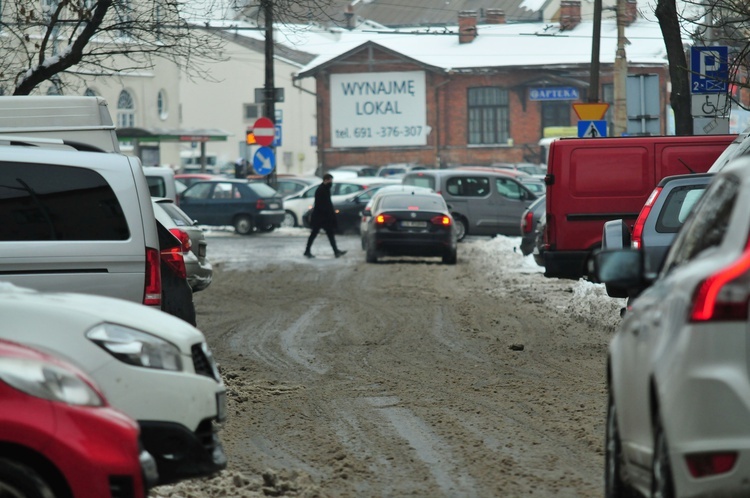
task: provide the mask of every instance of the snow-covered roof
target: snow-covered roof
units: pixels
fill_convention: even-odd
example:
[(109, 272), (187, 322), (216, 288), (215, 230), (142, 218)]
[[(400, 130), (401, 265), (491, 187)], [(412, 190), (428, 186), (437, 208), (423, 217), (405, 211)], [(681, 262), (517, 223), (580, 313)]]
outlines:
[[(305, 76), (316, 68), (368, 42), (373, 42), (387, 49), (399, 53), (420, 63), (447, 71), (477, 68), (588, 64), (591, 60), (593, 23), (584, 21), (573, 29), (561, 31), (557, 24), (543, 23), (530, 23), (478, 25), (476, 38), (469, 43), (460, 44), (456, 27), (427, 30), (423, 29), (407, 30), (360, 30), (339, 32), (337, 41), (333, 42), (312, 32), (299, 34), (306, 36), (302, 50), (319, 54), (314, 60), (300, 70), (299, 74)], [(668, 62), (662, 35), (658, 24), (652, 21), (640, 20), (625, 28), (625, 36), (628, 42), (625, 47), (628, 63), (632, 65), (663, 65)], [(601, 21), (600, 63), (614, 63), (617, 46), (617, 27), (614, 21)]]

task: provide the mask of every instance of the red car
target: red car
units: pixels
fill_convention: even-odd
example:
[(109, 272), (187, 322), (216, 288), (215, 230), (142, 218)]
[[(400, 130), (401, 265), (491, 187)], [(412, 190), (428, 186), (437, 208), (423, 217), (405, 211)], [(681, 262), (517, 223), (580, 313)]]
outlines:
[(117, 498), (145, 498), (148, 488), (156, 482), (156, 467), (152, 456), (139, 448), (139, 427), (132, 419), (110, 407), (91, 379), (73, 365), (22, 345), (0, 340), (0, 495), (5, 496), (4, 490), (10, 490), (10, 496), (28, 497)]

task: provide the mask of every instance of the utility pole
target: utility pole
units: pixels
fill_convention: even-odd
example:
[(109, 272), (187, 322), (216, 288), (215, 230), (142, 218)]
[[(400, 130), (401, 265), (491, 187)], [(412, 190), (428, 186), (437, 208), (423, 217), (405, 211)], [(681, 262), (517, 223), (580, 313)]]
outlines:
[(617, 45), (616, 56), (614, 66), (614, 79), (613, 83), (614, 95), (614, 114), (612, 136), (622, 136), (627, 130), (627, 101), (626, 96), (627, 74), (627, 61), (625, 47), (625, 38), (624, 34), (625, 22), (625, 4), (626, 0), (617, 0), (616, 13), (617, 35)]
[[(266, 117), (275, 123), (275, 93), (274, 78), (273, 15), (273, 0), (261, 0), (263, 8), (265, 23), (265, 77), (264, 94), (265, 98), (264, 113)], [(276, 169), (275, 167), (267, 177), (267, 181), (268, 185), (275, 184), (276, 176)], [(275, 156), (275, 147), (271, 146)]]
[(592, 48), (590, 76), (590, 84), (588, 100), (591, 104), (599, 101), (599, 84), (600, 62), (601, 19), (602, 13), (602, 0), (594, 0), (594, 14), (592, 40)]

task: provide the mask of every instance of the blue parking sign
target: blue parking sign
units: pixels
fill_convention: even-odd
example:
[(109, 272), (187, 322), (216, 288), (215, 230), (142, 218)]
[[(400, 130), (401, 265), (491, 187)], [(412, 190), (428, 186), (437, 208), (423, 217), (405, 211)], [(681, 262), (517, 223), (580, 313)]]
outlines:
[(692, 46), (691, 51), (691, 93), (697, 94), (714, 93), (723, 93), (727, 91), (729, 74), (728, 63), (728, 46), (714, 46), (698, 47)]

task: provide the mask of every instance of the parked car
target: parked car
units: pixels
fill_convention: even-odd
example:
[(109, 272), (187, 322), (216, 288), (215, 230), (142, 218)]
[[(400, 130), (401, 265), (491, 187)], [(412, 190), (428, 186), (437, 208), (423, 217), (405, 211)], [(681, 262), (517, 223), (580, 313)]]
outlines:
[[(359, 235), (363, 209), (382, 188), (389, 187), (400, 187), (400, 185), (391, 185), (379, 184), (368, 188), (365, 190), (344, 196), (337, 196), (336, 200), (332, 201), (336, 217), (339, 235), (349, 232), (358, 233)], [(311, 225), (312, 206), (303, 216), (304, 226), (309, 228)]]
[(750, 158), (742, 157), (733, 161), (715, 176), (676, 237), (657, 276), (646, 268), (644, 252), (631, 249), (601, 251), (595, 258), (595, 273), (600, 281), (622, 287), (639, 289), (643, 292), (632, 302), (610, 344), (607, 366), (609, 393), (605, 465), (606, 496), (623, 496), (630, 488), (651, 496), (747, 496), (750, 471), (750, 406), (749, 352), (748, 348), (750, 280)]
[(378, 197), (373, 203), (365, 241), (366, 261), (375, 264), (381, 256), (410, 256), (441, 257), (444, 264), (457, 264), (457, 235), (453, 219), (442, 196), (435, 193), (390, 193)]
[(428, 167), (413, 163), (392, 163), (380, 167), (377, 172), (377, 176), (382, 177), (402, 178), (408, 172), (430, 169)]
[(289, 174), (278, 174), (271, 180), (268, 175), (261, 175), (253, 174), (246, 177), (252, 182), (265, 183), (272, 187), (281, 197), (287, 197), (296, 193), (312, 185), (320, 183), (322, 179), (316, 176), (300, 176)]
[(0, 280), (41, 290), (94, 293), (124, 299), (160, 309), (162, 304), (162, 288), (159, 267), (159, 240), (147, 181), (138, 159), (121, 154), (52, 149), (48, 138), (47, 143), (34, 147), (17, 145), (0, 147), (0, 227)]
[(118, 497), (145, 498), (147, 489), (157, 482), (156, 464), (152, 456), (140, 448), (139, 427), (134, 420), (109, 405), (104, 395), (89, 376), (72, 364), (59, 358), (14, 342), (0, 340), (0, 495), (6, 497), (60, 497), (91, 498), (114, 497), (116, 490), (122, 490)]
[(196, 182), (180, 195), (179, 207), (200, 225), (215, 226), (233, 226), (237, 234), (244, 235), (252, 234), (255, 230), (266, 232), (280, 226), (284, 218), (284, 203), (275, 190), (266, 184), (240, 179), (226, 179)]
[(182, 242), (182, 253), (187, 275), (187, 280), (193, 292), (197, 292), (205, 289), (212, 283), (213, 270), (211, 262), (207, 259), (207, 241), (203, 231), (172, 199), (162, 198), (152, 198), (156, 219)]
[(532, 252), (533, 257), (536, 264), (543, 267), (544, 265), (544, 253), (546, 246), (545, 238), (546, 218), (546, 212), (543, 211), (537, 222), (535, 230), (535, 243)]
[(144, 166), (143, 170), (148, 183), (150, 193), (152, 197), (165, 197), (176, 201), (179, 194), (186, 189), (185, 184), (176, 180), (174, 170), (168, 167), (152, 166)]
[(338, 171), (350, 171), (354, 172), (359, 176), (378, 176), (378, 167), (369, 165), (344, 165), (329, 169), (328, 172), (332, 174)]
[(175, 175), (175, 179), (183, 183), (187, 187), (191, 186), (194, 183), (201, 181), (219, 179), (224, 178), (220, 175), (204, 173), (179, 173)]
[(546, 166), (532, 163), (494, 163), (490, 166), (497, 168), (518, 171), (525, 173), (539, 180), (543, 180), (547, 172)]
[(157, 229), (159, 237), (160, 251), (160, 269), (163, 292), (161, 309), (166, 312), (182, 319), (194, 326), (196, 325), (196, 316), (193, 298), (193, 293), (187, 278), (187, 272), (184, 257), (184, 253), (189, 253), (189, 249), (184, 243), (189, 241), (188, 236), (179, 236), (168, 229), (157, 218)]
[(537, 230), (540, 218), (544, 215), (546, 208), (545, 197), (543, 194), (528, 206), (522, 215), (520, 223), (521, 233), (521, 237), (520, 250), (524, 256), (532, 254), (537, 240)]
[(0, 339), (12, 340), (72, 361), (95, 381), (113, 407), (123, 412), (138, 422), (144, 447), (154, 458), (158, 467), (159, 485), (190, 478), (210, 475), (225, 468), (227, 461), (218, 434), (221, 422), (226, 419), (226, 390), (203, 334), (190, 324), (164, 312), (119, 299), (86, 294), (68, 293), (44, 293), (0, 282), (0, 314), (4, 323), (0, 329)]
[[(291, 227), (304, 225), (304, 215), (314, 205), (315, 193), (320, 183), (309, 187), (298, 193), (284, 199), (285, 216), (283, 226)], [(342, 198), (367, 189), (374, 185), (380, 185), (388, 183), (394, 184), (401, 183), (397, 180), (389, 180), (377, 177), (358, 177), (355, 176), (339, 180), (334, 177), (331, 193), (332, 201), (342, 200)]]
[(446, 200), (456, 225), (458, 240), (462, 240), (467, 234), (478, 235), (502, 235), (521, 236), (519, 221), (524, 211), (537, 197), (517, 178), (518, 174), (513, 172), (509, 174), (479, 169), (445, 169), (410, 172), (403, 179), (403, 184), (430, 188), (441, 194)]
[[(709, 172), (703, 174), (677, 175), (666, 177), (659, 182), (647, 200), (632, 228), (622, 219), (609, 221), (604, 224), (602, 236), (602, 249), (614, 249), (626, 247), (632, 247), (644, 252), (646, 270), (653, 272), (658, 272), (669, 248), (679, 230), (687, 218), (691, 210), (713, 177)], [(620, 289), (606, 284), (606, 290), (609, 296), (618, 298), (637, 297), (628, 295), (627, 289)]]
[(415, 194), (424, 193), (435, 193), (435, 191), (430, 188), (424, 187), (419, 187), (400, 184), (394, 185), (382, 185), (367, 202), (361, 212), (359, 230), (361, 238), (361, 246), (363, 250), (365, 249), (369, 218), (371, 217), (371, 211), (373, 202), (379, 197), (391, 193)]

